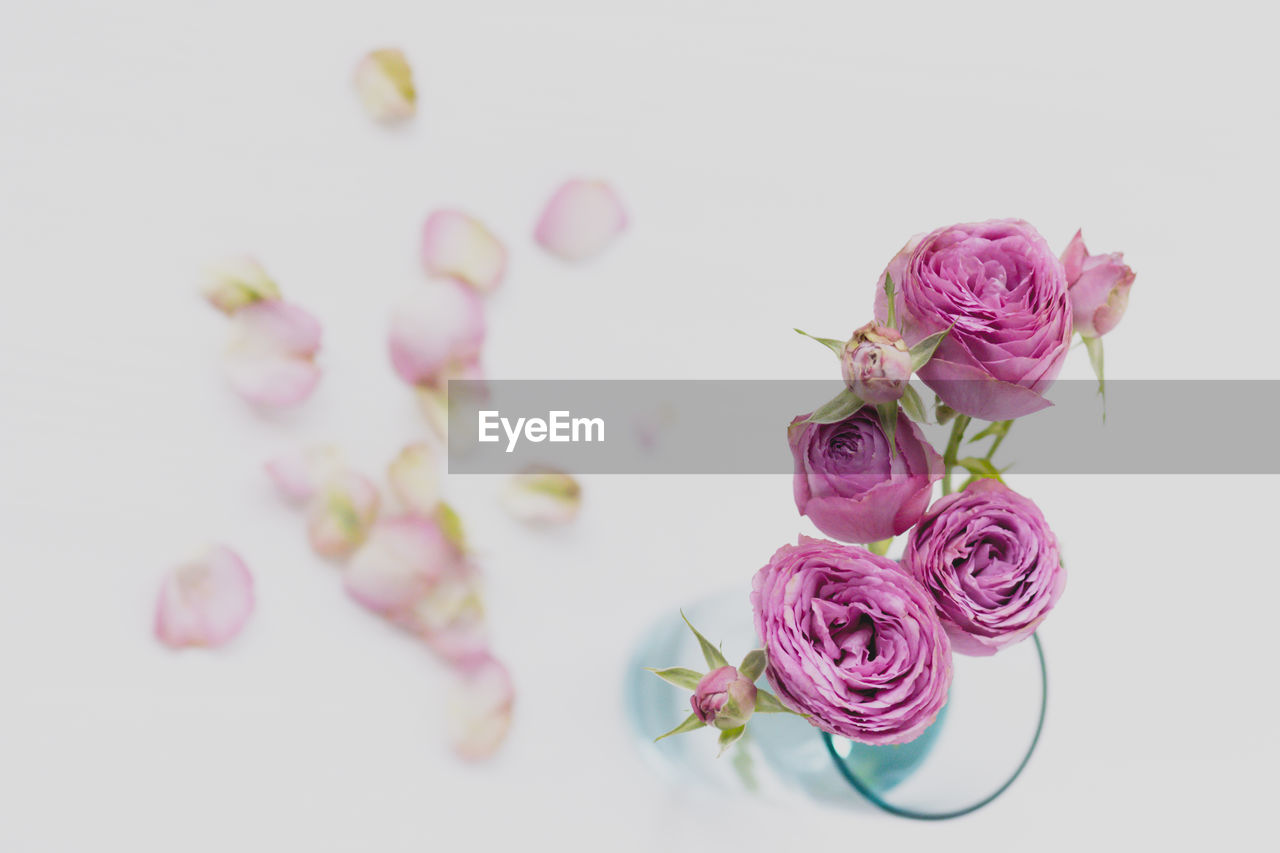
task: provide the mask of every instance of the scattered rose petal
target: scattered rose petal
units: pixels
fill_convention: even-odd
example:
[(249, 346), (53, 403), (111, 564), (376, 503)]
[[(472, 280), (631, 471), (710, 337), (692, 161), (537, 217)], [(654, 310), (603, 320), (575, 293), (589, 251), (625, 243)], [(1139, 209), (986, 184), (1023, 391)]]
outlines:
[(377, 517), (379, 505), (379, 496), (376, 486), (361, 474), (346, 470), (328, 478), (310, 500), (307, 521), (309, 538), (313, 549), (322, 556), (337, 557), (350, 554), (364, 542)]
[(407, 515), (383, 519), (374, 525), (364, 545), (355, 553), (344, 573), (345, 588), (350, 596), (370, 610), (398, 620), (407, 620), (411, 612), (444, 578), (459, 575), (464, 571), (461, 552), (436, 519)]
[(169, 572), (162, 584), (156, 606), (154, 630), (159, 641), (172, 648), (196, 646), (217, 647), (234, 638), (242, 629), (252, 612), (254, 605), (253, 581), (250, 572), (239, 556), (224, 546), (213, 546), (198, 558), (178, 566)]
[(389, 465), (388, 477), (392, 491), (404, 510), (414, 514), (429, 516), (434, 512), (439, 501), (440, 471), (436, 452), (427, 443), (417, 443), (406, 446)]
[(393, 366), (404, 381), (412, 385), (442, 388), (449, 378), (478, 378), (480, 374), (479, 360), (485, 333), (483, 305), (475, 292), (458, 282), (448, 279), (431, 282), (428, 286), (417, 289), (393, 309), (389, 337), (389, 351)]
[(627, 215), (618, 196), (609, 184), (596, 180), (570, 180), (561, 186), (549, 200), (535, 228), (535, 240), (551, 253), (567, 261), (583, 260), (603, 250), (627, 225)]
[(492, 292), (500, 285), (504, 275), (507, 261), (505, 247), (482, 223), (464, 213), (454, 210), (441, 210), (431, 213), (424, 226), (421, 251), (423, 264), (431, 275), (457, 278), (484, 293)]
[(577, 516), (581, 503), (581, 486), (573, 476), (563, 472), (551, 470), (539, 470), (512, 476), (502, 496), (502, 504), (513, 516), (523, 521), (545, 524), (560, 524), (569, 522)]
[(414, 115), (416, 108), (416, 95), (411, 69), (403, 52), (393, 47), (373, 51), (360, 60), (355, 69), (354, 80), (357, 92), (365, 109), (371, 117), (378, 121), (389, 122), (405, 119)]
[(457, 563), (457, 570), (444, 575), (400, 620), (401, 625), (418, 635), (442, 658), (456, 665), (468, 665), (488, 654), (488, 631), (484, 616), (483, 598), (479, 583), (479, 572), (469, 562)]
[(218, 309), (229, 315), (233, 314), (240, 309), (255, 302), (279, 299), (281, 295), (278, 285), (268, 275), (263, 267), (254, 258), (240, 257), (224, 260), (210, 269), (203, 290), (206, 299)]
[(281, 496), (291, 503), (307, 503), (324, 484), (346, 470), (341, 452), (330, 444), (295, 450), (268, 461), (264, 466), (268, 475)]
[(320, 370), (313, 359), (320, 346), (321, 327), (314, 317), (300, 307), (278, 300), (254, 302), (239, 309), (233, 316), (235, 334), (226, 356), (225, 367), (231, 386), (240, 396), (258, 405), (280, 407), (295, 405), (306, 399), (313, 391), (320, 378)]
[(448, 714), (450, 737), (455, 752), (466, 760), (482, 760), (492, 757), (503, 743), (510, 727), (515, 697), (513, 683), (505, 666), (490, 656), (461, 671), (448, 699)]

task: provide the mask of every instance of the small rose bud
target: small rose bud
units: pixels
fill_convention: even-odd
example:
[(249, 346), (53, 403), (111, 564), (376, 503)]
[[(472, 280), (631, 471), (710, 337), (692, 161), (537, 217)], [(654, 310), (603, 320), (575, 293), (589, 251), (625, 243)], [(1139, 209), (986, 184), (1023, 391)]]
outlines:
[(695, 715), (704, 723), (722, 730), (737, 729), (746, 723), (755, 709), (757, 689), (754, 683), (741, 675), (734, 666), (724, 666), (713, 670), (701, 678), (690, 700)]
[(1072, 308), (1075, 331), (1087, 338), (1104, 336), (1117, 325), (1127, 308), (1130, 288), (1135, 278), (1135, 272), (1123, 262), (1123, 253), (1089, 255), (1081, 234), (1078, 230), (1062, 257)]
[(855, 331), (845, 347), (842, 363), (843, 377), (848, 388), (866, 403), (876, 404), (896, 400), (902, 396), (912, 373), (912, 357), (900, 333), (891, 328), (871, 322)]

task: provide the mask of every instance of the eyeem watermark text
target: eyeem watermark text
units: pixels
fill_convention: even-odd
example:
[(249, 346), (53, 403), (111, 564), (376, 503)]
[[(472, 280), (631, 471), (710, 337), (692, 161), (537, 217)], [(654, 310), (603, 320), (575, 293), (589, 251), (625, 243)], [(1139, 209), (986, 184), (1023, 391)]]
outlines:
[(505, 434), (507, 442), (506, 453), (513, 452), (521, 437), (531, 442), (604, 442), (604, 419), (573, 417), (568, 410), (548, 412), (548, 418), (518, 418), (513, 422), (495, 410), (483, 410), (478, 412), (478, 442), (491, 443), (501, 441), (500, 429)]

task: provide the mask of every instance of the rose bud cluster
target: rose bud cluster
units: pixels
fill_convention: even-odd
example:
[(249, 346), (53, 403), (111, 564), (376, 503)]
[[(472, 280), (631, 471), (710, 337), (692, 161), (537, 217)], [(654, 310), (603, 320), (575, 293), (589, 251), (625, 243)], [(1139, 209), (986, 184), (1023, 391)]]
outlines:
[(903, 567), (929, 591), (955, 651), (971, 655), (990, 655), (1031, 635), (1053, 607), (1065, 587), (1066, 573), (1060, 558), (1058, 542), (1036, 504), (993, 479), (979, 479), (961, 492), (940, 498), (910, 534), (902, 562)]
[(912, 357), (902, 335), (892, 328), (871, 322), (855, 331), (845, 346), (841, 361), (843, 377), (846, 385), (857, 397), (865, 402), (875, 404), (896, 400), (902, 397), (912, 373)]
[(1084, 243), (1081, 232), (1077, 231), (1062, 257), (1073, 312), (1075, 331), (1085, 338), (1101, 337), (1111, 331), (1119, 322), (1127, 308), (1130, 288), (1135, 278), (1135, 272), (1124, 262), (1122, 252), (1090, 256)]
[(752, 598), (756, 629), (763, 642), (767, 659), (766, 674), (779, 699), (820, 729), (866, 744), (892, 744), (910, 742), (931, 725), (946, 701), (952, 674), (950, 643), (926, 590), (892, 561), (859, 548), (801, 536), (797, 545), (784, 545), (754, 577)]
[(700, 679), (690, 700), (694, 713), (701, 722), (721, 730), (732, 730), (745, 725), (754, 710), (757, 696), (757, 688), (753, 681), (741, 676), (736, 667), (726, 665), (710, 671)]

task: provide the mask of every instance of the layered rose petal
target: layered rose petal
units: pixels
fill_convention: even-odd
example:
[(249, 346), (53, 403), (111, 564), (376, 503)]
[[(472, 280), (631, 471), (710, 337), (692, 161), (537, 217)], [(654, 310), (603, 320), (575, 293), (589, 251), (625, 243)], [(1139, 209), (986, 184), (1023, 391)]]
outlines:
[(448, 719), (451, 743), (456, 753), (466, 760), (482, 760), (492, 757), (504, 742), (510, 728), (515, 698), (514, 684), (506, 667), (490, 656), (460, 671), (448, 698)]
[(374, 50), (361, 59), (354, 70), (354, 83), (361, 102), (369, 115), (376, 120), (386, 122), (401, 120), (412, 116), (416, 109), (416, 93), (409, 64), (402, 51), (394, 48)]
[(970, 655), (989, 655), (1032, 634), (1059, 598), (1067, 580), (1057, 541), (1036, 504), (993, 479), (981, 479), (970, 484), (964, 491), (941, 498), (930, 509), (908, 538), (902, 564), (930, 593), (955, 650)]
[(281, 295), (278, 285), (255, 259), (247, 257), (225, 259), (210, 269), (202, 290), (207, 300), (220, 310), (229, 315), (248, 305), (261, 301), (279, 299)]
[(1075, 330), (1085, 337), (1099, 337), (1108, 333), (1117, 325), (1127, 308), (1130, 289), (1135, 279), (1135, 272), (1123, 261), (1123, 253), (1090, 255), (1078, 230), (1062, 257), (1073, 313)]
[(468, 571), (462, 554), (456, 543), (436, 519), (410, 515), (381, 519), (374, 525), (362, 547), (355, 554), (344, 571), (344, 584), (349, 595), (368, 609), (393, 619), (410, 621), (414, 610), (436, 587), (447, 579), (462, 576)]
[(421, 248), (422, 263), (431, 275), (457, 279), (484, 293), (492, 292), (501, 284), (507, 264), (506, 251), (503, 245), (481, 222), (466, 214), (455, 210), (441, 210), (431, 213), (424, 226)]
[(389, 351), (393, 366), (403, 380), (412, 385), (439, 389), (450, 378), (480, 378), (479, 361), (485, 333), (483, 303), (474, 291), (458, 282), (446, 279), (429, 283), (402, 300), (393, 310), (389, 338)]
[(627, 214), (617, 194), (609, 184), (598, 180), (569, 180), (554, 193), (544, 209), (535, 229), (535, 240), (551, 253), (565, 260), (576, 261), (595, 255), (606, 247), (627, 225)]
[(950, 644), (926, 590), (890, 560), (856, 547), (801, 537), (797, 545), (784, 545), (754, 577), (752, 597), (756, 628), (767, 654), (766, 674), (779, 699), (822, 730), (868, 744), (906, 743), (920, 735), (934, 720), (946, 701), (952, 673)]
[(314, 317), (300, 307), (278, 300), (256, 301), (237, 310), (233, 317), (234, 337), (226, 355), (225, 368), (230, 385), (242, 397), (255, 404), (270, 407), (284, 407), (299, 404), (312, 393), (322, 374), (313, 360), (321, 345), (321, 326)]
[(327, 478), (311, 498), (307, 512), (308, 534), (313, 550), (322, 556), (339, 557), (350, 554), (364, 542), (377, 516), (380, 502), (377, 487), (367, 478), (353, 471), (344, 470)]
[(292, 450), (268, 461), (263, 467), (280, 495), (290, 503), (301, 504), (309, 502), (324, 485), (346, 469), (340, 450), (330, 445), (323, 445)]
[(398, 622), (421, 638), (442, 658), (456, 665), (469, 665), (488, 654), (489, 638), (478, 571), (470, 562), (464, 561), (453, 565), (442, 575)]
[(520, 520), (537, 524), (562, 524), (573, 520), (581, 508), (581, 487), (577, 479), (567, 473), (554, 470), (537, 470), (526, 473), (513, 475), (502, 495), (503, 506), (511, 515)]
[[(996, 220), (945, 227), (907, 245), (885, 271), (894, 278), (896, 314), (909, 347), (935, 332), (951, 329), (931, 359), (918, 374), (950, 407), (971, 416), (993, 421), (1018, 417), (1049, 405), (1042, 397), (1061, 369), (1072, 333), (1072, 317), (1063, 266), (1034, 227), (1020, 220)], [(876, 297), (876, 317), (883, 322), (888, 317), (882, 273)]]
[(174, 568), (163, 580), (156, 605), (154, 627), (157, 640), (173, 648), (196, 646), (217, 647), (234, 638), (243, 628), (254, 608), (253, 579), (247, 567), (238, 555), (224, 546), (213, 546), (197, 558)]
[(875, 410), (867, 405), (843, 421), (830, 424), (805, 423), (806, 415), (795, 418), (787, 431), (794, 462), (793, 491), (798, 512), (810, 518), (821, 531), (844, 542), (870, 543), (898, 535), (913, 526), (927, 509), (934, 483), (944, 475), (943, 459), (924, 438), (918, 426), (899, 410), (896, 431), (896, 454), (892, 454)]
[(434, 513), (440, 499), (440, 471), (436, 452), (427, 443), (417, 443), (405, 446), (388, 467), (388, 477), (391, 490), (405, 511), (418, 515), (429, 516)]

